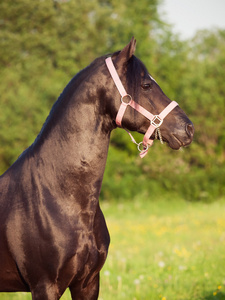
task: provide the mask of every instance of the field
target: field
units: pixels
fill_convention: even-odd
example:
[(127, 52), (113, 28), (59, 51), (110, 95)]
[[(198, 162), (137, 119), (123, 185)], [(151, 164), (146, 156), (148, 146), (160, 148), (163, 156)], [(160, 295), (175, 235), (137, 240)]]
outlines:
[[(190, 203), (180, 200), (173, 200), (169, 199), (150, 202), (146, 199), (123, 203), (102, 203), (102, 209), (105, 215), (111, 237), (110, 251), (105, 265), (101, 273), (101, 283), (100, 300), (175, 300), (212, 300), (225, 299), (225, 200), (219, 200), (211, 204), (197, 203)], [(0, 293), (0, 300), (26, 300), (31, 299), (30, 294), (23, 293), (11, 294)], [(61, 299), (65, 300), (70, 299), (68, 290)]]

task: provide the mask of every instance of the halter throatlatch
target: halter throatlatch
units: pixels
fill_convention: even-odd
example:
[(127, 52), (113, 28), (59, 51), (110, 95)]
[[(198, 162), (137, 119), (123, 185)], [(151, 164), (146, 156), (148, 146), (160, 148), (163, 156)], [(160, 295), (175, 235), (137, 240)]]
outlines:
[[(133, 137), (130, 132), (125, 129), (129, 134), (132, 140), (137, 146), (140, 153), (140, 157), (142, 158), (148, 153), (148, 148), (152, 146), (153, 142), (150, 138), (154, 131), (156, 130), (155, 134), (156, 138), (158, 134), (161, 143), (162, 139), (161, 134), (159, 128), (162, 124), (164, 118), (179, 104), (173, 100), (159, 115), (154, 115), (152, 114), (133, 100), (131, 96), (125, 90), (123, 85), (113, 64), (111, 57), (108, 57), (105, 61), (109, 71), (119, 92), (121, 96), (121, 104), (116, 117), (116, 124), (120, 127), (122, 127), (122, 119), (125, 113), (126, 109), (128, 105), (143, 115), (150, 121), (150, 125), (147, 130), (141, 143), (137, 143)], [(142, 146), (143, 149), (141, 149), (141, 144)]]

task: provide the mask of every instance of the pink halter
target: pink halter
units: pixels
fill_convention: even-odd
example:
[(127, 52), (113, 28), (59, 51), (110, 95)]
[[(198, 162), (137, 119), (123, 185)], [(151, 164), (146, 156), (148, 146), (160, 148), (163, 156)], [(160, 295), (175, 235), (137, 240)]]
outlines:
[[(128, 105), (136, 110), (146, 117), (150, 121), (150, 125), (145, 134), (142, 143), (137, 143), (131, 134), (127, 131), (131, 137), (132, 141), (137, 145), (140, 152), (140, 157), (143, 158), (147, 154), (149, 146), (152, 146), (153, 142), (150, 138), (153, 133), (156, 129), (160, 127), (163, 122), (163, 119), (179, 104), (173, 100), (159, 115), (154, 115), (152, 114), (133, 100), (131, 96), (125, 90), (123, 85), (113, 64), (111, 57), (108, 57), (105, 61), (110, 73), (119, 92), (121, 96), (121, 104), (116, 117), (116, 124), (120, 127), (122, 127), (121, 123), (126, 109)], [(124, 102), (124, 98), (129, 98), (129, 103)], [(140, 149), (141, 144), (143, 144), (143, 150)]]

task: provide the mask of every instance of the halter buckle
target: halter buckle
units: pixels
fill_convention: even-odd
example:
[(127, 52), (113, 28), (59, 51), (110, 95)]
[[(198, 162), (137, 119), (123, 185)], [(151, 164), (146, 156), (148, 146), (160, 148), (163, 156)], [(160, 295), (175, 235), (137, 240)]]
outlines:
[[(127, 105), (129, 105), (132, 100), (132, 97), (128, 94), (124, 95), (121, 97), (121, 100), (122, 104)], [(128, 102), (125, 102), (124, 99), (126, 99), (127, 97)]]
[(156, 128), (160, 127), (162, 125), (163, 121), (164, 120), (160, 118), (159, 115), (155, 115), (153, 119), (151, 121), (151, 125), (152, 125)]
[[(149, 146), (148, 143), (146, 147), (145, 145), (144, 147), (143, 142), (139, 142), (141, 143), (137, 143), (137, 148), (139, 152), (142, 152), (144, 149), (144, 151), (148, 150)], [(142, 150), (141, 148), (142, 145)]]

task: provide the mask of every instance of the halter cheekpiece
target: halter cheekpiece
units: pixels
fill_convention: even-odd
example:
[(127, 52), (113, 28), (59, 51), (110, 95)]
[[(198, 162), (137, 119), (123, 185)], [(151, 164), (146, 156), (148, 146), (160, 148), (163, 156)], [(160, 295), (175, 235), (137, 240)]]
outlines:
[(140, 157), (143, 158), (147, 154), (149, 147), (152, 147), (153, 142), (150, 138), (155, 130), (155, 137), (159, 136), (160, 141), (162, 142), (161, 134), (159, 128), (162, 124), (164, 119), (178, 104), (177, 102), (173, 101), (158, 115), (154, 115), (152, 114), (133, 100), (131, 96), (127, 93), (120, 79), (112, 61), (112, 57), (108, 57), (105, 61), (109, 71), (119, 92), (121, 96), (121, 104), (116, 117), (116, 124), (120, 127), (122, 127), (122, 119), (125, 113), (126, 109), (128, 105), (143, 115), (150, 121), (150, 125), (147, 130), (145, 134), (142, 142), (137, 143), (133, 137), (130, 132), (125, 129), (129, 134), (132, 140), (137, 146), (137, 147), (140, 152)]

